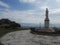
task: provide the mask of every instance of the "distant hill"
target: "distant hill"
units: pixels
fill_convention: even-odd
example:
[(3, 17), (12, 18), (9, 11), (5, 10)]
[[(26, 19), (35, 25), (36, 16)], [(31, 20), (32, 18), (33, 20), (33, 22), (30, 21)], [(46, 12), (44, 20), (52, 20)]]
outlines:
[(26, 28), (31, 27), (41, 27), (41, 25), (40, 24), (28, 23), (20, 23), (21, 25), (21, 27), (28, 27)]
[[(28, 23), (20, 23), (21, 25), (21, 27), (44, 27), (44, 24), (40, 24)], [(50, 27), (59, 27), (60, 29), (60, 24), (50, 24)]]
[(8, 19), (0, 19), (0, 28), (14, 28), (21, 27), (21, 25), (13, 21), (11, 21)]

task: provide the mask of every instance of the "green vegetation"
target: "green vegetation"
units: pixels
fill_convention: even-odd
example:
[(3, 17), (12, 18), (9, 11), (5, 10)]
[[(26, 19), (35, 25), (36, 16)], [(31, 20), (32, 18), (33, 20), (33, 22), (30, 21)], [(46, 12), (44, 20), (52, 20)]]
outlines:
[[(22, 28), (12, 29), (0, 28), (0, 38), (6, 34), (12, 32), (22, 30), (28, 30), (28, 28)], [(0, 41), (0, 44), (1, 45), (4, 45), (2, 44), (1, 43)]]
[[(0, 38), (4, 35), (10, 32), (17, 31), (22, 29), (20, 24), (17, 23), (13, 21), (11, 21), (8, 19), (0, 19)], [(1, 45), (4, 45), (2, 44), (1, 43), (0, 41), (0, 44)]]
[(0, 43), (0, 45), (4, 45), (2, 44)]
[[(6, 34), (12, 32), (22, 30), (28, 30), (28, 28), (20, 28), (12, 29), (0, 28), (0, 38)], [(0, 44), (1, 45), (4, 45), (2, 44), (1, 43), (0, 41)]]
[[(18, 29), (10, 29), (0, 28), (0, 38), (4, 35), (11, 32), (20, 30)], [(0, 41), (0, 44), (1, 45), (4, 45), (2, 44), (1, 43)]]
[(18, 29), (8, 29), (2, 28), (4, 29), (0, 28), (0, 37), (1, 37), (7, 33), (15, 31), (18, 31)]
[[(21, 27), (21, 25), (13, 21), (11, 21), (7, 19), (0, 19), (0, 38), (6, 34), (12, 32), (20, 30), (28, 30), (30, 28), (25, 28)], [(4, 45), (2, 44), (1, 43), (0, 41), (0, 44), (1, 45)]]
[(18, 27), (21, 27), (21, 25), (13, 21), (11, 21), (8, 19), (0, 19), (0, 28), (13, 28), (14, 29)]

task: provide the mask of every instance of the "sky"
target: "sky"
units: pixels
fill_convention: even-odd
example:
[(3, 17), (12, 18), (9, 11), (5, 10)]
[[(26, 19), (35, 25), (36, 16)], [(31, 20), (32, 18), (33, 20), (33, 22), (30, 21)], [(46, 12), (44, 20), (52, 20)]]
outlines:
[(60, 0), (0, 0), (0, 19), (3, 18), (7, 18), (13, 21), (15, 21), (19, 23), (34, 23), (35, 24), (44, 23), (45, 15), (46, 8), (48, 8), (49, 12), (49, 15), (50, 23), (60, 23), (59, 18), (60, 20)]

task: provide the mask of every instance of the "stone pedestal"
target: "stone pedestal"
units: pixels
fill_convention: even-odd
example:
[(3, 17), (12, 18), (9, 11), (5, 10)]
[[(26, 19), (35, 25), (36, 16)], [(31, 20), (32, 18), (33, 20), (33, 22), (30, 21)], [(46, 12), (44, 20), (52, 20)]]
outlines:
[(51, 28), (45, 28), (43, 29), (47, 32), (55, 32), (55, 30)]

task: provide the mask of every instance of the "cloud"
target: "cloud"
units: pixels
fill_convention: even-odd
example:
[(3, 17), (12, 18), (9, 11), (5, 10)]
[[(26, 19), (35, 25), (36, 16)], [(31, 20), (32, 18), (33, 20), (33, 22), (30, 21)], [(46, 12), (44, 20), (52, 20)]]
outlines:
[(60, 19), (60, 9), (56, 8), (57, 9), (49, 9), (49, 15), (50, 21), (51, 23), (55, 23), (60, 24), (59, 17)]
[(60, 1), (60, 0), (57, 0), (55, 1), (59, 3)]
[[(3, 12), (2, 12), (0, 16), (0, 18), (9, 18), (7, 19), (13, 20), (20, 23), (20, 22), (23, 23), (33, 23), (37, 24), (41, 22), (42, 22), (43, 19), (42, 18), (43, 16), (41, 14), (34, 10), (30, 10), (22, 11), (17, 11), (7, 10)], [(39, 22), (39, 20), (40, 20), (40, 21)]]
[(59, 8), (57, 9), (49, 9), (50, 14), (60, 14), (60, 9)]
[(45, 1), (41, 0), (37, 0), (35, 3), (36, 7), (36, 9), (41, 10), (45, 10), (46, 8), (50, 8), (48, 5), (48, 4), (50, 0), (43, 0)]
[(19, 0), (20, 2), (27, 3), (33, 3), (37, 1), (35, 0)]
[(1, 1), (0, 2), (0, 6), (7, 7), (5, 8), (9, 8), (11, 7), (7, 4)]
[(50, 0), (44, 0), (46, 1), (40, 0), (19, 0), (20, 2), (25, 3), (29, 3), (35, 5), (36, 9), (39, 10), (41, 9), (44, 10), (47, 8), (51, 8), (48, 6), (48, 4)]
[[(2, 12), (1, 11), (0, 18), (7, 18), (13, 21), (15, 21), (19, 23), (36, 23), (34, 24), (44, 23), (45, 15), (45, 10), (44, 13), (39, 12), (41, 11), (35, 10), (29, 10), (21, 11), (15, 10), (17, 11), (9, 10), (4, 10), (6, 11)], [(50, 22), (51, 23), (60, 23), (59, 18), (60, 18), (59, 14), (60, 16), (60, 13), (58, 13), (59, 11), (58, 12), (59, 8), (58, 10), (56, 8), (55, 11), (57, 12), (53, 13), (54, 12), (51, 8), (51, 11), (49, 9), (49, 12), (53, 11), (52, 12), (52, 13), (49, 14)]]
[[(20, 11), (16, 10), (13, 10), (9, 9), (11, 10), (7, 9), (5, 11), (1, 12), (0, 17), (1, 18), (8, 18), (17, 22), (26, 23), (44, 23), (45, 16), (45, 12), (46, 8), (49, 8), (49, 14), (50, 22), (53, 23), (60, 23), (59, 18), (60, 18), (59, 14), (60, 16), (60, 8), (55, 8), (54, 10), (53, 5), (54, 4), (51, 5), (49, 4), (51, 4), (50, 0), (44, 0), (46, 1), (40, 0), (19, 0), (20, 2), (25, 3), (34, 3), (34, 4), (36, 7), (36, 9), (32, 9), (31, 11), (31, 9), (27, 10), (22, 10), (24, 11), (18, 10)], [(54, 1), (52, 2), (54, 3)], [(8, 6), (7, 5), (7, 7), (8, 7)], [(58, 16), (57, 17), (57, 15), (58, 15)]]
[(46, 10), (47, 7), (49, 10), (49, 6), (45, 5), (44, 5), (40, 7), (41, 8), (39, 9)]
[[(19, 23), (36, 23), (34, 24), (44, 23), (45, 15), (45, 11), (43, 12), (36, 10), (31, 10), (19, 11), (17, 10), (13, 11), (15, 10), (10, 10), (6, 9), (5, 11), (1, 12), (0, 17), (1, 18), (7, 18), (13, 21), (13, 20)], [(59, 18), (60, 18), (59, 14), (60, 15), (59, 11), (60, 13), (60, 9), (49, 9), (49, 13), (50, 23), (60, 23)]]

